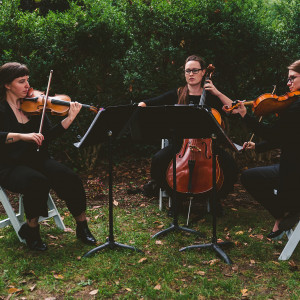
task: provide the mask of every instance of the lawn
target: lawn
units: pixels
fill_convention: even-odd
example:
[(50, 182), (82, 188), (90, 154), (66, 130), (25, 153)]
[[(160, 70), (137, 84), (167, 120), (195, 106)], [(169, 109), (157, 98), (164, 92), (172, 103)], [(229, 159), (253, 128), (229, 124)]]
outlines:
[[(161, 212), (158, 207), (158, 199), (146, 197), (140, 194), (127, 194), (128, 189), (138, 189), (149, 177), (149, 160), (129, 160), (114, 167), (114, 235), (117, 242), (135, 247), (144, 253), (118, 248), (113, 249), (107, 248), (87, 258), (81, 257), (92, 248), (77, 241), (74, 233), (75, 223), (60, 201), (57, 202), (67, 228), (66, 232), (57, 229), (52, 220), (43, 222), (42, 235), (50, 249), (44, 253), (30, 252), (25, 245), (20, 243), (11, 226), (0, 230), (0, 264), (0, 299), (101, 299), (105, 298), (132, 299), (300, 299), (299, 280), (300, 247), (297, 248), (289, 261), (278, 261), (278, 257), (286, 242), (286, 237), (281, 241), (272, 241), (266, 238), (266, 234), (271, 230), (273, 221), (265, 210), (251, 199), (240, 184), (236, 184), (235, 189), (223, 203), (225, 215), (217, 219), (217, 236), (220, 240), (233, 242), (230, 247), (222, 248), (233, 261), (233, 265), (228, 265), (209, 249), (194, 249), (179, 253), (180, 248), (190, 245), (211, 242), (212, 230), (212, 216), (206, 212), (205, 201), (194, 203), (192, 207), (192, 216), (189, 227), (205, 234), (205, 238), (185, 232), (173, 232), (155, 239), (151, 238), (153, 234), (169, 226), (172, 221), (167, 212), (167, 202)], [(98, 245), (105, 243), (108, 235), (108, 202), (107, 173), (103, 165), (95, 175), (84, 176), (89, 199), (88, 213), (90, 220), (90, 228), (98, 240)], [(184, 207), (179, 217), (179, 224), (185, 226), (186, 212)], [(6, 218), (5, 213), (1, 210), (1, 219)]]

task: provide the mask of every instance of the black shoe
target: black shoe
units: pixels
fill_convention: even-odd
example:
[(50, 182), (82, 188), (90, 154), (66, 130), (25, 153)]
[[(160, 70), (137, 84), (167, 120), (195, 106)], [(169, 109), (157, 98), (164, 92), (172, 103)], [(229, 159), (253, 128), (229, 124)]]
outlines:
[(272, 231), (267, 235), (267, 239), (268, 238), (275, 240), (281, 239), (284, 233), (284, 231), (283, 231), (279, 229), (279, 230), (274, 231), (276, 232)]
[(26, 223), (24, 223), (21, 227), (18, 233), (21, 238), (24, 239), (25, 239), (26, 243), (30, 250), (39, 251), (44, 251), (48, 249), (47, 245), (42, 241), (40, 236), (39, 225), (36, 227), (31, 227)]
[(289, 213), (288, 215), (281, 220), (278, 226), (280, 230), (285, 231), (289, 230), (294, 227), (299, 220), (299, 213)]
[(83, 243), (91, 245), (95, 245), (96, 244), (96, 240), (90, 231), (87, 224), (87, 223), (86, 219), (85, 221), (77, 221), (76, 234), (77, 238), (81, 240)]
[(150, 180), (148, 183), (143, 186), (143, 194), (148, 197), (158, 197), (159, 195), (159, 187), (156, 182), (155, 180)]

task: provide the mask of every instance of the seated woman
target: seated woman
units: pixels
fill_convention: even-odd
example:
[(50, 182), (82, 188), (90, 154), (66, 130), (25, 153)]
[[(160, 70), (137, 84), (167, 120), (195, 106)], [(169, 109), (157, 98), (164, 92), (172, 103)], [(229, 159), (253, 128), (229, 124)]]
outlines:
[(26, 240), (28, 247), (32, 250), (42, 251), (47, 250), (47, 245), (41, 240), (38, 220), (40, 215), (46, 217), (48, 213), (47, 201), (50, 189), (54, 190), (60, 198), (66, 201), (67, 206), (77, 223), (76, 232), (77, 238), (87, 244), (95, 244), (96, 240), (88, 228), (86, 217), (86, 195), (80, 178), (70, 169), (50, 157), (47, 148), (49, 143), (55, 138), (63, 134), (69, 127), (81, 109), (81, 103), (71, 102), (68, 116), (57, 125), (52, 127), (46, 115), (43, 126), (43, 132), (38, 134), (41, 116), (28, 116), (21, 110), (21, 100), (26, 97), (29, 87), (29, 70), (25, 65), (14, 62), (4, 64), (0, 68), (0, 185), (10, 191), (24, 194), (23, 201), (27, 222), (22, 225), (19, 231), (20, 237)]
[[(216, 109), (222, 113), (222, 106), (225, 105), (231, 104), (232, 101), (215, 87), (211, 80), (209, 79), (203, 84), (204, 78), (206, 71), (206, 65), (203, 59), (195, 54), (187, 58), (185, 62), (184, 69), (186, 85), (175, 90), (172, 90), (157, 97), (149, 99), (139, 103), (140, 107), (163, 105), (188, 104), (193, 104), (198, 105), (200, 101), (202, 94), (207, 91), (205, 105)], [(171, 145), (170, 145), (155, 154), (152, 160), (151, 167), (151, 181), (147, 184), (144, 187), (145, 194), (150, 196), (157, 195), (159, 188), (168, 189), (168, 185), (166, 181), (166, 171), (173, 156)], [(217, 153), (219, 158), (221, 168), (224, 174), (224, 182), (218, 193), (219, 198), (224, 197), (232, 190), (237, 178), (237, 167), (233, 158), (224, 150), (219, 148)], [(179, 151), (182, 144), (182, 140), (175, 144), (178, 151)]]
[[(295, 101), (283, 111), (279, 115), (279, 119), (271, 126), (261, 123), (247, 114), (247, 112), (242, 101), (234, 113), (239, 113), (243, 120), (254, 133), (266, 140), (260, 143), (247, 142), (244, 145), (245, 150), (254, 149), (258, 152), (260, 152), (274, 148), (281, 148), (280, 163), (275, 165), (254, 168), (244, 171), (241, 176), (241, 182), (249, 193), (268, 210), (275, 219), (275, 222), (272, 231), (266, 236), (273, 239), (282, 237), (284, 231), (291, 229), (299, 221), (300, 203), (300, 172), (299, 142), (300, 140), (300, 95), (293, 98)], [(291, 92), (300, 92), (300, 60), (297, 60), (288, 67), (288, 77), (287, 84)], [(278, 191), (277, 195), (273, 194), (275, 189)]]

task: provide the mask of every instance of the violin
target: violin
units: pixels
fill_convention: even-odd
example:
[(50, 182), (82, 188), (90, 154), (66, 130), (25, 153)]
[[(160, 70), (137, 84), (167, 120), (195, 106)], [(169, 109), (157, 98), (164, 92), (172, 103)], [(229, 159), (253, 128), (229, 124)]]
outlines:
[[(21, 103), (21, 107), (22, 111), (29, 115), (38, 115), (42, 113), (44, 107), (45, 101), (45, 96), (43, 92), (30, 88), (26, 98), (22, 99)], [(48, 97), (46, 105), (46, 111), (51, 113), (52, 115), (63, 116), (67, 114), (69, 110), (71, 99), (69, 96), (61, 94), (62, 95), (56, 95), (53, 97)], [(83, 108), (87, 108), (95, 113), (99, 112), (97, 108), (86, 104), (81, 104)]]
[[(213, 172), (212, 149), (212, 139), (208, 138), (204, 139), (200, 138), (201, 139), (184, 139), (181, 149), (176, 155), (176, 179), (177, 177), (176, 191), (183, 194), (191, 195), (204, 193), (210, 191), (213, 187)], [(223, 172), (221, 168), (217, 156), (216, 161), (216, 187), (218, 191), (222, 187), (224, 179)], [(170, 163), (166, 172), (166, 180), (169, 186), (173, 189), (173, 159)], [(212, 113), (220, 125), (223, 123), (220, 115), (218, 111), (212, 108), (211, 107)], [(214, 66), (208, 65), (205, 81), (210, 79), (214, 70)], [(198, 105), (205, 105), (206, 93), (204, 88)]]
[[(264, 116), (273, 113), (279, 113), (284, 110), (295, 101), (297, 100), (300, 95), (300, 91), (296, 91), (294, 92), (289, 92), (283, 95), (279, 96), (275, 94), (271, 93), (267, 93), (260, 96), (257, 99), (243, 102), (244, 105), (252, 105), (252, 109), (255, 115), (260, 116)], [(233, 101), (231, 106), (224, 105), (223, 110), (227, 112), (231, 112), (240, 106), (240, 102), (236, 101)]]

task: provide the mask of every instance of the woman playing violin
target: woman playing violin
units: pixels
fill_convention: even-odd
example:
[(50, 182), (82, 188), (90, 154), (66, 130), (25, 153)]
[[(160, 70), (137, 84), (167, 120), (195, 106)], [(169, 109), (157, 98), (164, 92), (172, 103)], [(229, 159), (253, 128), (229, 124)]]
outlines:
[(77, 238), (87, 244), (94, 244), (97, 242), (87, 226), (86, 213), (86, 195), (81, 180), (72, 170), (51, 158), (47, 150), (48, 145), (54, 138), (61, 136), (72, 123), (81, 109), (81, 104), (73, 101), (70, 105), (70, 109), (67, 117), (58, 124), (52, 127), (46, 115), (42, 133), (38, 133), (40, 124), (40, 116), (29, 116), (21, 110), (21, 101), (27, 94), (29, 87), (29, 71), (26, 66), (12, 61), (0, 67), (0, 186), (12, 192), (22, 193), (24, 206), (27, 222), (22, 225), (18, 233), (21, 238), (25, 239), (28, 247), (32, 250), (42, 251), (47, 250), (47, 246), (41, 239), (38, 220), (39, 216), (48, 216), (47, 202), (49, 190), (53, 189), (59, 197), (66, 201), (67, 206), (77, 223), (76, 232)]
[[(222, 106), (230, 104), (232, 102), (228, 97), (223, 94), (214, 86), (213, 82), (209, 78), (203, 85), (203, 81), (206, 70), (206, 65), (204, 61), (201, 57), (194, 55), (187, 57), (185, 62), (184, 69), (186, 85), (176, 90), (172, 90), (157, 97), (149, 99), (139, 103), (141, 107), (160, 105), (191, 104), (198, 105), (204, 89), (208, 92), (207, 94), (206, 105), (222, 111)], [(168, 188), (166, 181), (166, 170), (172, 158), (172, 150), (170, 145), (169, 145), (154, 155), (151, 166), (151, 176), (152, 180), (144, 186), (145, 194), (151, 196), (155, 193), (157, 193), (159, 188)], [(219, 149), (220, 164), (223, 169), (225, 179), (219, 195), (225, 196), (232, 188), (237, 176), (237, 168), (235, 162), (229, 154), (223, 150)], [(182, 143), (182, 141), (178, 141), (177, 149), (179, 150)]]
[[(242, 183), (251, 195), (267, 209), (276, 220), (272, 230), (268, 235), (269, 238), (280, 238), (283, 234), (283, 232), (293, 227), (299, 219), (300, 205), (299, 197), (300, 193), (300, 177), (299, 173), (300, 167), (299, 145), (300, 137), (300, 96), (280, 114), (279, 119), (271, 126), (266, 126), (248, 115), (244, 104), (240, 101), (240, 106), (236, 109), (243, 119), (244, 122), (258, 135), (262, 137), (265, 141), (258, 143), (248, 142), (244, 144), (244, 149), (255, 149), (255, 151), (260, 152), (275, 148), (280, 148), (281, 152), (280, 163), (275, 165), (255, 168), (244, 171), (241, 176)], [(288, 77), (287, 84), (291, 92), (300, 91), (300, 60), (297, 60), (288, 67)], [(274, 190), (277, 190), (277, 195), (274, 194)]]

